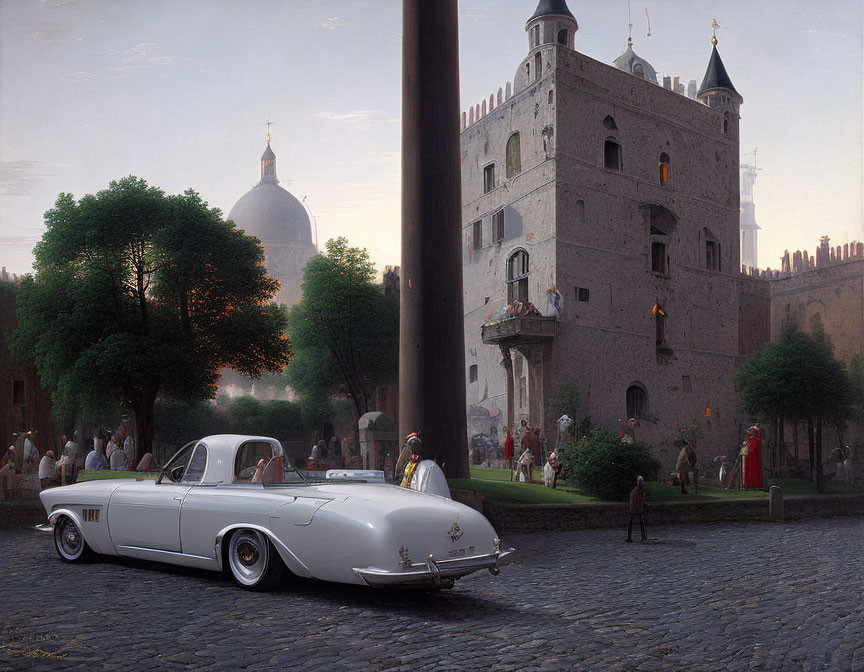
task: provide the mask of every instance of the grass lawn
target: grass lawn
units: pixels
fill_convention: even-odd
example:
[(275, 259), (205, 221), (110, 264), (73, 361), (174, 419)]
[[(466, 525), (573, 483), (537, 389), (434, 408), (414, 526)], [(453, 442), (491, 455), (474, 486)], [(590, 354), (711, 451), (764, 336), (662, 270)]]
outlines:
[[(556, 489), (544, 488), (541, 469), (535, 469), (531, 472), (535, 483), (510, 482), (510, 470), (471, 466), (470, 471), (472, 479), (451, 479), (451, 488), (472, 490), (498, 503), (532, 504), (598, 503), (602, 500), (587, 496), (567, 486), (566, 481), (559, 482)], [(814, 485), (805, 479), (770, 479), (764, 490), (726, 490), (715, 485), (716, 481), (708, 481), (712, 485), (700, 484), (698, 496), (691, 486), (687, 495), (682, 494), (677, 486), (652, 482), (646, 483), (648, 502), (678, 502), (738, 500), (766, 500), (768, 495), (767, 490), (768, 485), (780, 485), (785, 496), (818, 496)], [(826, 483), (824, 495), (849, 494), (864, 494), (864, 483), (858, 486)]]
[(95, 480), (116, 479), (130, 479), (135, 478), (154, 479), (158, 476), (158, 472), (117, 471), (107, 470), (87, 470), (79, 472), (77, 481), (80, 482)]

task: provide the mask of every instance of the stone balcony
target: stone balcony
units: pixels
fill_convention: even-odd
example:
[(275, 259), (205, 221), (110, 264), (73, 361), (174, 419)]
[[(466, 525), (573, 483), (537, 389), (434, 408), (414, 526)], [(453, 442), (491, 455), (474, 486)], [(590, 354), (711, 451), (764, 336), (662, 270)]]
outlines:
[(550, 341), (554, 338), (557, 328), (557, 319), (553, 317), (514, 315), (514, 316), (482, 326), (481, 330), (483, 343), (495, 345), (515, 345)]

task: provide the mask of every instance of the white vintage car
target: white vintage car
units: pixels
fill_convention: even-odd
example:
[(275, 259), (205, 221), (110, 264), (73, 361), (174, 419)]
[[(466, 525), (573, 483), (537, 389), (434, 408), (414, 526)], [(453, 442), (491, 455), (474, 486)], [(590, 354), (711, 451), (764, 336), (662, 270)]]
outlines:
[[(273, 588), (286, 570), (297, 576), (337, 582), (382, 586), (401, 584), (451, 587), (456, 579), (483, 568), (497, 576), (500, 559), (508, 554), (487, 519), (477, 511), (443, 496), (386, 484), (380, 471), (329, 471), (325, 478), (311, 479), (290, 465), (278, 440), (262, 437), (217, 434), (188, 444), (175, 453), (156, 480), (94, 480), (43, 491), (40, 496), (52, 526), (56, 551), (65, 562), (82, 562), (94, 554), (119, 555), (215, 570), (228, 569), (241, 587), (255, 591)], [(422, 480), (432, 489), (448, 488), (434, 465)]]

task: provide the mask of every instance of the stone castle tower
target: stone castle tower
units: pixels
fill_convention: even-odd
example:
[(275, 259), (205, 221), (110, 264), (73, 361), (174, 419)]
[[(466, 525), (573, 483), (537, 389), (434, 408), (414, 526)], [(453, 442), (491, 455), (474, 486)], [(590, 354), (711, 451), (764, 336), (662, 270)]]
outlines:
[(564, 0), (542, 0), (526, 23), (530, 49), (510, 83), (462, 117), (463, 260), (467, 398), (474, 424), (495, 426), (500, 436), (523, 420), (541, 427), (553, 446), (557, 429), (550, 402), (566, 384), (578, 385), (582, 401), (580, 415), (614, 428), (619, 418), (637, 417), (637, 436), (655, 446), (664, 461), (675, 461), (673, 442), (681, 427), (697, 424), (704, 433), (699, 452), (716, 454), (737, 443), (738, 422), (732, 378), (738, 353), (739, 211), (739, 168), (738, 111), (743, 99), (735, 89), (714, 44), (697, 100), (659, 85), (653, 66), (633, 52), (632, 41), (612, 66), (575, 51), (577, 21)]

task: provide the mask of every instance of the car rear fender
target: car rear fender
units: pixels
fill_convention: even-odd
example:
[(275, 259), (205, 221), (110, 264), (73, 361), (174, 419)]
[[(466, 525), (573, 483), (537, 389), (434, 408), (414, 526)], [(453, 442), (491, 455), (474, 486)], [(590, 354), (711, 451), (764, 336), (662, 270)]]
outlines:
[(231, 532), (238, 529), (249, 529), (261, 532), (270, 540), (286, 567), (295, 575), (306, 578), (310, 578), (312, 574), (287, 545), (283, 542), (268, 528), (255, 524), (236, 523), (223, 528), (217, 535), (215, 541), (215, 551), (220, 570), (224, 567), (224, 554), (223, 541), (227, 539)]

